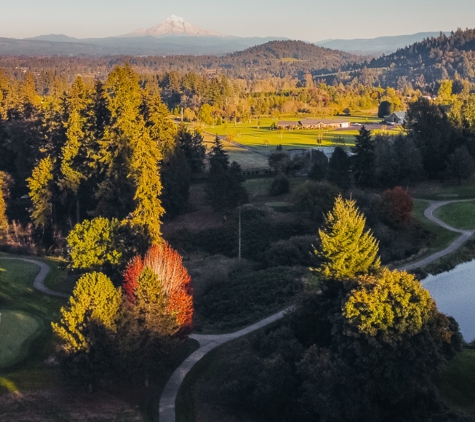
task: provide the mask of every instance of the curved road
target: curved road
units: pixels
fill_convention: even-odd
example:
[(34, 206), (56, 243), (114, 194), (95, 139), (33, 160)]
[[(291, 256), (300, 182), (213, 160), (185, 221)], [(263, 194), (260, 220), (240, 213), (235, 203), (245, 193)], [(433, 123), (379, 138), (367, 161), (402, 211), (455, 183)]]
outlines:
[(12, 257), (0, 257), (0, 260), (18, 260), (26, 262), (32, 263), (40, 267), (40, 271), (36, 276), (33, 283), (34, 287), (41, 292), (51, 296), (61, 297), (65, 298), (69, 298), (69, 295), (67, 294), (54, 291), (48, 288), (44, 285), (44, 281), (46, 277), (50, 270), (49, 266), (43, 262), (32, 259)]
[[(199, 342), (200, 347), (186, 359), (182, 363), (175, 371), (170, 378), (165, 387), (160, 398), (159, 409), (159, 418), (160, 422), (175, 422), (175, 402), (180, 387), (185, 377), (195, 364), (210, 351), (219, 346), (229, 341), (250, 333), (282, 318), (289, 308), (240, 330), (230, 334), (209, 335), (193, 334), (189, 337)], [(472, 199), (466, 200), (430, 201), (430, 205), (424, 212), (425, 217), (448, 230), (462, 234), (456, 240), (445, 249), (413, 263), (404, 265), (398, 268), (401, 270), (411, 270), (419, 267), (423, 267), (444, 256), (455, 251), (458, 248), (475, 233), (475, 231), (461, 230), (452, 227), (442, 221), (432, 214), (438, 208), (449, 203), (475, 201)]]

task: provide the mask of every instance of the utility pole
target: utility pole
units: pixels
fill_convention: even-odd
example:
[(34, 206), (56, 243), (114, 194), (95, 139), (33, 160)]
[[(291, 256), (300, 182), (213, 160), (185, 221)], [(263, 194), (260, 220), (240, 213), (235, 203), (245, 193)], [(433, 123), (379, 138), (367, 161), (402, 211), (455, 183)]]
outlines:
[(238, 256), (239, 264), (241, 261), (241, 205), (239, 205), (239, 210), (238, 229)]

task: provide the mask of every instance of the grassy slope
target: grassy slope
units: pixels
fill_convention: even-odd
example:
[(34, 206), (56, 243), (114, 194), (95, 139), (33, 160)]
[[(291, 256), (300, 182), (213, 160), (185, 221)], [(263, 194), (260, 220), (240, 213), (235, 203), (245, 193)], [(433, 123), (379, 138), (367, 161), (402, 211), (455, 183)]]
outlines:
[(475, 230), (475, 202), (464, 202), (462, 203), (458, 203), (448, 204), (443, 206), (439, 208), (435, 211), (435, 216), (439, 218), (446, 223), (456, 228), (464, 230)]
[(440, 378), (438, 384), (440, 390), (449, 403), (459, 409), (475, 414), (475, 350), (466, 349), (447, 365)]

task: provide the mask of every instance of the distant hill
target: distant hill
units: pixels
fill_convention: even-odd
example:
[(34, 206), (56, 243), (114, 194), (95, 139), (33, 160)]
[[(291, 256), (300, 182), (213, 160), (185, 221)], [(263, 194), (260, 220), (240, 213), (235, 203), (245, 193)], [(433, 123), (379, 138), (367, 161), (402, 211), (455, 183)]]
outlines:
[(385, 36), (368, 39), (335, 39), (323, 40), (315, 43), (316, 45), (328, 48), (359, 54), (369, 55), (367, 54), (378, 55), (392, 53), (399, 49), (407, 46), (427, 38), (440, 36), (440, 32), (421, 32), (417, 34), (393, 36)]
[(252, 37), (248, 38), (232, 37), (207, 37), (203, 36), (157, 37), (150, 36), (118, 37), (75, 39), (71, 37), (52, 35), (46, 35), (27, 39), (0, 38), (0, 55), (19, 55), (34, 56), (40, 55), (53, 56), (69, 56), (73, 55), (84, 56), (130, 55), (134, 56), (153, 55), (222, 55), (244, 49), (276, 39), (272, 37), (266, 38)]
[(451, 35), (440, 34), (436, 37), (430, 37), (398, 50), (394, 53), (373, 60), (368, 64), (368, 68), (387, 68), (385, 76), (388, 83), (393, 83), (403, 77), (409, 82), (418, 84), (433, 83), (446, 78), (453, 78), (457, 75), (475, 82), (475, 29), (458, 30)]
[(80, 40), (79, 39), (62, 34), (49, 34), (47, 35), (42, 35), (34, 37), (27, 38), (26, 40), (40, 41), (59, 42), (80, 42)]
[(345, 52), (320, 47), (313, 44), (301, 41), (283, 40), (278, 41), (271, 41), (267, 43), (252, 47), (236, 53), (227, 55), (221, 59), (221, 66), (233, 66), (236, 68), (247, 68), (250, 72), (254, 72), (258, 75), (266, 71), (276, 76), (284, 74), (306, 73), (310, 73), (314, 74), (339, 71), (351, 65), (362, 61), (361, 57)]

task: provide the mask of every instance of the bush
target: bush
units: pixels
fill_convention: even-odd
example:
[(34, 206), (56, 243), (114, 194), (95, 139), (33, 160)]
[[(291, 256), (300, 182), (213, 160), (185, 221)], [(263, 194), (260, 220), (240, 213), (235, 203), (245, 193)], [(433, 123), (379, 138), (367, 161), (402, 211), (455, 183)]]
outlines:
[(274, 179), (271, 186), (269, 194), (272, 196), (277, 196), (283, 194), (288, 193), (290, 189), (290, 185), (289, 180), (286, 176), (282, 174), (278, 174)]
[(315, 236), (308, 235), (306, 236), (298, 236), (292, 237), (288, 240), (281, 240), (272, 245), (265, 253), (265, 261), (268, 266), (302, 266), (313, 267), (318, 264), (318, 260), (313, 252), (314, 247), (317, 247), (319, 243), (319, 239), (316, 239)]
[[(262, 261), (266, 252), (274, 242), (307, 233), (307, 227), (300, 222), (284, 223), (275, 223), (271, 222), (265, 212), (251, 207), (243, 207), (241, 217), (241, 233), (242, 257), (248, 259), (256, 261)], [(192, 233), (185, 231), (180, 233), (170, 241), (178, 250), (189, 252), (202, 251), (212, 254), (221, 254), (230, 257), (236, 257), (238, 254), (238, 223), (237, 215), (229, 220), (225, 226), (218, 228), (213, 228), (196, 233)]]
[(196, 312), (199, 325), (222, 329), (228, 329), (241, 327), (254, 322), (290, 304), (296, 295), (304, 289), (302, 278), (309, 271), (303, 268), (275, 267), (269, 269), (257, 271), (237, 271), (231, 274), (228, 282), (219, 284), (211, 285), (209, 289), (196, 303)]
[(339, 191), (337, 187), (327, 182), (321, 182), (307, 181), (296, 189), (295, 196), (295, 200), (298, 207), (301, 211), (308, 211), (313, 219), (319, 222), (322, 222), (325, 214), (332, 209), (335, 199), (338, 195)]

